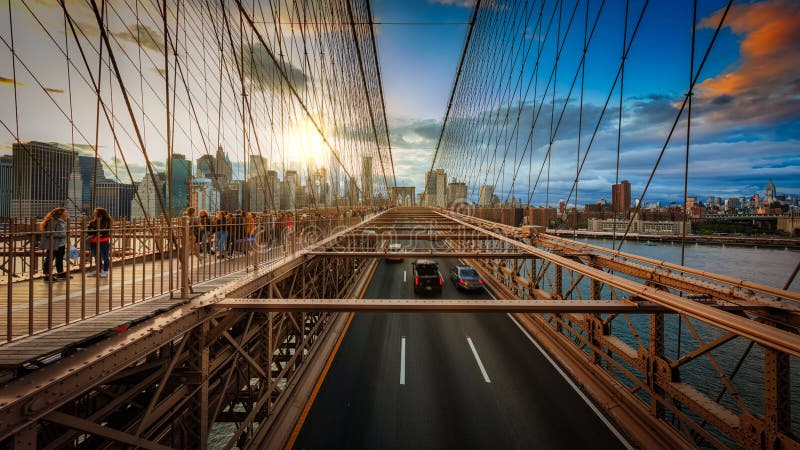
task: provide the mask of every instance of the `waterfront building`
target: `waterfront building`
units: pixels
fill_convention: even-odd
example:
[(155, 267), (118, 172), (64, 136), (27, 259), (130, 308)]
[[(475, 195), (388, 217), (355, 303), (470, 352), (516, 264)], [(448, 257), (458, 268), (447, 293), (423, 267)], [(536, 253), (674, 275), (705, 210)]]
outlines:
[(620, 183), (612, 185), (612, 205), (615, 212), (621, 215), (627, 215), (631, 207), (631, 184), (626, 180), (622, 180)]
[[(648, 221), (637, 219), (633, 219), (629, 233), (660, 235), (683, 235), (683, 221)], [(615, 229), (617, 233), (622, 234), (627, 230), (628, 224), (628, 220), (600, 219), (590, 218), (588, 221), (588, 230), (594, 232), (613, 232)], [(686, 230), (687, 234), (691, 234), (691, 221), (686, 221)]]

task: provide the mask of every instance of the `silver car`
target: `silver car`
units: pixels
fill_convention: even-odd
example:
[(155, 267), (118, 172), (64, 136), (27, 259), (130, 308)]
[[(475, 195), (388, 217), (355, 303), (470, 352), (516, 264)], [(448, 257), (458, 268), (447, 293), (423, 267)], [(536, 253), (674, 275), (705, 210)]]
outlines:
[(450, 277), (454, 284), (458, 289), (469, 290), (480, 290), (484, 288), (484, 283), (475, 269), (469, 266), (455, 266), (450, 272)]

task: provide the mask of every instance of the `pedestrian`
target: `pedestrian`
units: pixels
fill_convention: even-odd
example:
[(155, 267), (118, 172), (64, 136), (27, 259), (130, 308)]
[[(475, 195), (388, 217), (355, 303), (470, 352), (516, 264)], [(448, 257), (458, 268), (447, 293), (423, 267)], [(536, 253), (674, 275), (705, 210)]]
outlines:
[(226, 222), (226, 215), (224, 211), (221, 210), (216, 212), (214, 221), (215, 237), (215, 245), (214, 250), (216, 254), (217, 258), (221, 259), (225, 258), (226, 242), (227, 244), (228, 232)]
[(225, 216), (226, 229), (227, 233), (226, 245), (227, 255), (232, 257), (234, 252), (235, 235), (238, 229), (234, 221), (235, 218), (233, 213), (227, 213)]
[[(39, 248), (46, 251), (44, 258), (43, 265), (43, 270), (45, 275), (44, 282), (53, 282), (63, 280), (67, 278), (63, 265), (66, 251), (67, 237), (67, 220), (69, 215), (66, 209), (62, 207), (57, 207), (47, 214), (40, 225), (40, 229), (43, 233), (39, 242)], [(57, 272), (53, 277), (52, 270), (52, 263), (54, 261)]]
[(201, 237), (200, 221), (195, 215), (195, 207), (188, 207), (184, 212), (184, 216), (187, 217), (189, 229), (188, 238), (189, 251), (198, 258), (202, 258), (199, 252), (199, 244)]
[(200, 231), (199, 250), (203, 257), (207, 256), (209, 252), (209, 248), (208, 241), (210, 236), (212, 232), (211, 228), (212, 224), (212, 220), (207, 211), (203, 209), (201, 209), (198, 215)]
[(93, 277), (98, 275), (98, 269), (100, 278), (107, 278), (110, 267), (110, 232), (113, 225), (113, 219), (105, 208), (99, 208), (94, 209), (92, 218), (88, 225), (87, 236), (92, 255), (98, 267), (97, 269), (88, 273), (87, 276)]

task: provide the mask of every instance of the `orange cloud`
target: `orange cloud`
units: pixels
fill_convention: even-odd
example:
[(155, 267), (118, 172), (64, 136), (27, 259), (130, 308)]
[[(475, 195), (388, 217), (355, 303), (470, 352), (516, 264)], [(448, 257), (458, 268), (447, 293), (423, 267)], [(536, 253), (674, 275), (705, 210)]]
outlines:
[[(751, 93), (760, 87), (765, 88), (764, 93), (796, 89), (797, 68), (800, 67), (800, 3), (792, 0), (781, 0), (750, 4), (740, 4), (733, 7), (725, 21), (725, 26), (738, 36), (743, 36), (740, 46), (741, 59), (736, 69), (703, 81), (698, 85), (700, 97), (733, 96)], [(719, 21), (723, 11), (719, 11), (700, 22), (699, 28), (715, 28)]]
[[(11, 78), (4, 77), (0, 76), (0, 85), (14, 85), (15, 81)], [(25, 84), (21, 82), (17, 81), (16, 84), (18, 86), (25, 86)]]

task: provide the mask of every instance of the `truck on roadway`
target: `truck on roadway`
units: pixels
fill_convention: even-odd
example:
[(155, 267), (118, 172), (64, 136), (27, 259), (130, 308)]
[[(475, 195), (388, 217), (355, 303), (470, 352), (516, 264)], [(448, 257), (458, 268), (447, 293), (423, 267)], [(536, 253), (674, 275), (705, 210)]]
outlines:
[(438, 262), (431, 260), (420, 259), (412, 263), (414, 282), (414, 293), (418, 295), (441, 295), (443, 283), (443, 279), (438, 267)]

